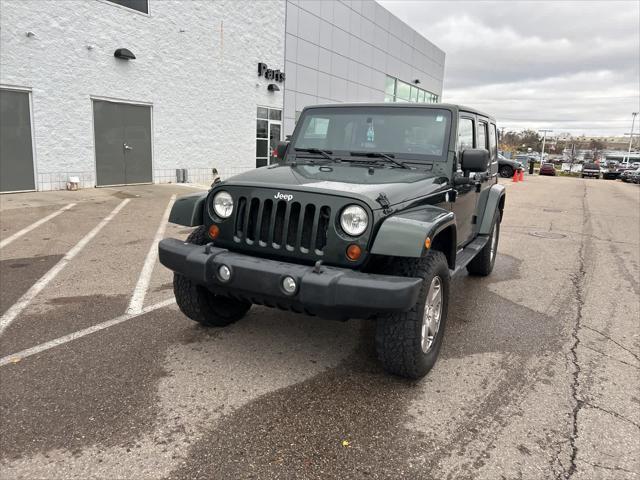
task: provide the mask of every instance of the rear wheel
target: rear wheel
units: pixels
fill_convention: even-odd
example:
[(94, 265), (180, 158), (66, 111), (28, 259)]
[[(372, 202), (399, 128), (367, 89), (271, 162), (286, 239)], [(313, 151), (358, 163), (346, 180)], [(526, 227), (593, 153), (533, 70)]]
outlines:
[(467, 270), (471, 275), (486, 276), (492, 272), (494, 266), (497, 253), (500, 229), (500, 213), (496, 212), (490, 236), (485, 246), (467, 266)]
[(432, 250), (422, 259), (400, 259), (393, 264), (390, 274), (411, 277), (422, 277), (422, 283), (416, 304), (407, 312), (395, 313), (379, 317), (377, 321), (376, 338), (376, 348), (379, 359), (387, 372), (401, 376), (416, 379), (425, 376), (435, 364), (443, 339), (448, 309), (449, 287), (449, 271), (446, 258), (442, 252)]
[[(243, 317), (251, 307), (251, 303), (238, 300), (214, 294), (204, 287), (196, 284), (187, 278), (177, 273), (174, 273), (173, 285), (175, 298), (180, 310), (189, 318), (205, 326), (214, 326), (221, 327), (231, 324)], [(200, 226), (190, 234), (186, 242), (198, 245), (204, 245), (210, 241), (205, 227)]]

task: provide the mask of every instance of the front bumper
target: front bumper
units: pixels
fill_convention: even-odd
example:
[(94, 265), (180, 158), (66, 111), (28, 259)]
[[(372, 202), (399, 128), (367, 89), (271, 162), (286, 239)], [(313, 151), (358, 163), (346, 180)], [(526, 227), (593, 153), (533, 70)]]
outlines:
[[(211, 245), (203, 246), (191, 244), (175, 239), (164, 239), (159, 244), (159, 260), (166, 267), (217, 294), (225, 295), (272, 307), (330, 318), (367, 318), (379, 313), (407, 311), (416, 303), (422, 279), (365, 273), (348, 269), (322, 266), (318, 274), (313, 267), (254, 257), (215, 247)], [(288, 295), (281, 286), (285, 276), (292, 276), (298, 285), (295, 294)], [(226, 283), (217, 276), (220, 265), (226, 265), (231, 271), (231, 278)]]

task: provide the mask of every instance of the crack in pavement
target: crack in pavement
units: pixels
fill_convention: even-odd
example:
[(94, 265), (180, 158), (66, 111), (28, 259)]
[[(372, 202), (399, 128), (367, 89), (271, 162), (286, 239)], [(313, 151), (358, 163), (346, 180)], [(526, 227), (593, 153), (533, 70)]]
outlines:
[[(584, 235), (581, 240), (578, 255), (578, 267), (577, 271), (571, 275), (571, 279), (577, 302), (576, 309), (576, 316), (571, 335), (573, 339), (573, 343), (570, 349), (571, 362), (574, 368), (572, 375), (573, 380), (571, 384), (572, 399), (576, 402), (572, 412), (572, 432), (570, 438), (571, 455), (569, 468), (564, 475), (564, 479), (570, 479), (577, 469), (576, 463), (578, 452), (578, 447), (576, 442), (578, 434), (578, 415), (585, 402), (579, 398), (578, 390), (580, 383), (581, 368), (578, 360), (577, 349), (580, 344), (579, 331), (581, 327), (582, 320), (584, 299), (584, 281), (586, 276), (585, 257), (584, 255), (585, 243)], [(586, 214), (587, 208), (586, 203), (587, 189), (585, 184), (583, 191), (582, 204), (583, 228), (589, 220)]]
[(633, 425), (639, 429), (640, 429), (640, 424), (639, 424), (632, 420), (616, 412), (608, 410), (597, 405), (585, 401), (583, 405), (596, 409), (613, 416), (616, 418), (623, 420)]
[(620, 343), (604, 333), (587, 325), (583, 325), (583, 329), (584, 328), (599, 334), (604, 337), (604, 338), (609, 340), (633, 356), (636, 360), (640, 361), (640, 357), (639, 355), (635, 353), (627, 347)]

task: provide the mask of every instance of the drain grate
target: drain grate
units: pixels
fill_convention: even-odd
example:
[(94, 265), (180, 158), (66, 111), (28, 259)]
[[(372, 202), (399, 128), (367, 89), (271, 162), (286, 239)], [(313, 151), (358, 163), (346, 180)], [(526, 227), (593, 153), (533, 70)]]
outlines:
[(566, 235), (558, 233), (550, 232), (539, 232), (535, 231), (533, 232), (529, 232), (528, 234), (535, 237), (549, 239), (559, 239), (564, 238), (567, 236)]

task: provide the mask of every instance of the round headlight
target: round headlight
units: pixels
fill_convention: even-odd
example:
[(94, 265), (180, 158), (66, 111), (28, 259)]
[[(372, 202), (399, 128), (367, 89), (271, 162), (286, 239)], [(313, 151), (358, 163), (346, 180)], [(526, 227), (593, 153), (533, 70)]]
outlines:
[(216, 214), (217, 215), (222, 218), (228, 218), (232, 214), (233, 208), (233, 200), (231, 196), (228, 192), (224, 191), (220, 191), (214, 196), (213, 203), (213, 207)]
[(355, 236), (359, 236), (366, 230), (368, 223), (368, 216), (365, 210), (361, 207), (357, 205), (350, 205), (343, 210), (339, 220), (342, 228), (348, 235)]

